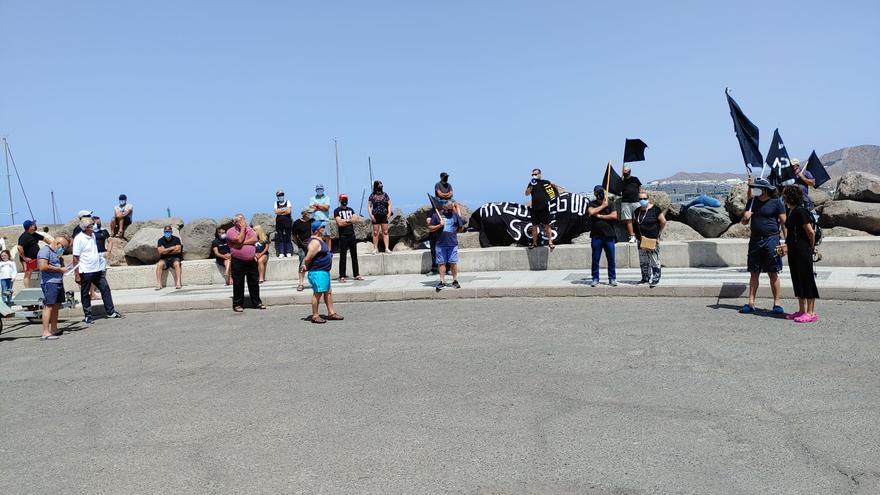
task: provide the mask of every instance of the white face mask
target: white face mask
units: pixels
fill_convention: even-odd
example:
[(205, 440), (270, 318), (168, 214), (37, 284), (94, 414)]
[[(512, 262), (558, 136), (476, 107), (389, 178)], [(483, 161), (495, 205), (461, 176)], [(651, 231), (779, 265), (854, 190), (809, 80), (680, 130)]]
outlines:
[(762, 192), (762, 188), (754, 188), (753, 186), (752, 191), (752, 195), (753, 197), (757, 197), (761, 196)]

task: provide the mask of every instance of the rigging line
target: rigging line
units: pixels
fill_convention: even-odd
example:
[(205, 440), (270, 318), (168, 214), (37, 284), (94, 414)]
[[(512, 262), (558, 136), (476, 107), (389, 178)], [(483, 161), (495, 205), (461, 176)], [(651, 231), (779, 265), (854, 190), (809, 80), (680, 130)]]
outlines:
[(11, 161), (18, 181), (20, 185), (22, 192), (24, 198), (30, 215), (31, 220), (35, 221), (35, 219), (27, 196), (21, 179), (15, 163), (14, 157), (7, 143), (7, 151), (9, 155)]

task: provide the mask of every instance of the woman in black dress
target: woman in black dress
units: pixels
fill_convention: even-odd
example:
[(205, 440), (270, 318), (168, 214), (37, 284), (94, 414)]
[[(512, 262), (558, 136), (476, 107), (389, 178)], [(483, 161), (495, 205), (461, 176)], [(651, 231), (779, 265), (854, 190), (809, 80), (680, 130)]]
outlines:
[(787, 254), (794, 294), (799, 300), (799, 311), (791, 314), (786, 317), (798, 323), (808, 323), (818, 321), (818, 316), (815, 311), (815, 301), (819, 296), (815, 280), (812, 255), (815, 249), (815, 232), (812, 225), (812, 218), (810, 212), (803, 207), (803, 192), (799, 186), (786, 186), (783, 190), (783, 199), (789, 210), (786, 221), (786, 239), (783, 248), (783, 254)]

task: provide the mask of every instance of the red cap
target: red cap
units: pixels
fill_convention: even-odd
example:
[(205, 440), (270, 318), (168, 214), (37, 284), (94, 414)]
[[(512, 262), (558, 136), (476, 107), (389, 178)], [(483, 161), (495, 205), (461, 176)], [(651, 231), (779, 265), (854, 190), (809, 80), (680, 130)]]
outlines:
[(341, 200), (345, 199), (346, 201), (348, 198), (349, 197), (345, 194), (339, 194), (339, 199)]

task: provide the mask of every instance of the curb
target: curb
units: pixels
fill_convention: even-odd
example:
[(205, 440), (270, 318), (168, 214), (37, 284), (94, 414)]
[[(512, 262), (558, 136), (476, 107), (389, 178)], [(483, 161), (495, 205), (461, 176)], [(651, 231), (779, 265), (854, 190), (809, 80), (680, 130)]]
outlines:
[[(375, 291), (339, 292), (334, 293), (334, 303), (391, 302), (418, 300), (432, 300), (545, 297), (693, 297), (727, 299), (743, 299), (747, 297), (748, 285), (744, 283), (726, 283), (719, 286), (658, 286), (654, 288), (624, 284), (614, 287), (603, 285), (592, 287), (585, 285), (559, 286), (454, 288), (447, 288), (438, 293), (432, 288), (392, 289)], [(227, 297), (127, 303), (121, 302), (116, 305), (122, 313), (211, 309), (231, 309), (231, 294)], [(880, 301), (880, 289), (861, 289), (841, 287), (820, 288), (820, 295), (822, 300), (868, 301)], [(291, 295), (266, 295), (262, 301), (269, 306), (308, 305), (311, 299), (310, 291)], [(782, 299), (794, 299), (793, 289), (789, 287), (781, 287)], [(765, 299), (770, 297), (769, 287), (759, 287), (758, 298)]]

